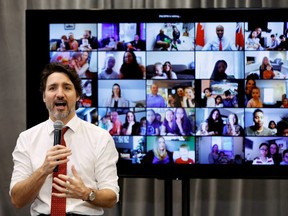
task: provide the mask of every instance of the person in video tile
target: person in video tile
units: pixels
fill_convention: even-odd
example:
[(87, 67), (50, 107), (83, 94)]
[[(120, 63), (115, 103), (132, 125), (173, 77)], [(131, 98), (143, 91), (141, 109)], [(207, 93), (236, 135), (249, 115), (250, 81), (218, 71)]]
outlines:
[(123, 79), (143, 79), (145, 76), (145, 68), (142, 64), (138, 64), (135, 53), (132, 51), (126, 51), (123, 56), (123, 62), (120, 68), (120, 78)]
[[(132, 41), (130, 41), (131, 46), (130, 49), (132, 48), (132, 50), (137, 51), (145, 51), (146, 49), (146, 45), (145, 41), (142, 40), (138, 37), (140, 36), (136, 34), (134, 37), (134, 40)], [(128, 48), (129, 50), (129, 47)]]
[(192, 135), (192, 125), (190, 121), (184, 108), (176, 108), (173, 122), (173, 128), (176, 134), (181, 135)]
[(272, 142), (270, 143), (269, 144), (268, 154), (267, 156), (271, 158), (273, 158), (274, 164), (279, 165), (282, 160), (282, 157), (280, 153), (279, 152), (279, 147), (277, 143), (276, 142)]
[(119, 78), (119, 74), (113, 69), (115, 65), (116, 61), (114, 56), (108, 56), (105, 61), (105, 69), (104, 69), (99, 73), (98, 74), (98, 79), (117, 79)]
[(112, 129), (110, 129), (109, 133), (112, 135), (120, 135), (121, 133), (122, 126), (122, 122), (119, 120), (119, 116), (117, 111), (112, 111), (111, 114), (111, 120), (113, 125)]
[(164, 137), (160, 136), (156, 136), (158, 137), (155, 137), (155, 141), (153, 145), (153, 149), (148, 151), (146, 155), (143, 158), (143, 163), (156, 164), (170, 164), (174, 163), (173, 160), (173, 154), (167, 148), (167, 146)]
[(195, 163), (193, 159), (191, 158), (189, 158), (189, 146), (187, 144), (184, 144), (180, 145), (179, 149), (179, 153), (180, 157), (175, 160), (175, 164), (193, 164)]
[(163, 135), (175, 135), (176, 133), (174, 128), (173, 130), (173, 123), (174, 115), (174, 111), (170, 109), (169, 109), (165, 111), (165, 117), (163, 122), (161, 126), (161, 130), (160, 134)]
[(218, 60), (215, 64), (212, 74), (210, 78), (212, 80), (218, 80), (227, 79), (228, 77), (226, 73), (225, 72), (227, 68), (227, 66), (228, 66), (226, 61), (224, 60)]
[(280, 165), (288, 165), (288, 149), (285, 149), (283, 152), (283, 158), (281, 162), (280, 161)]
[(85, 91), (79, 101), (79, 106), (82, 107), (92, 107), (92, 81), (90, 80), (88, 80), (84, 83), (83, 88)]
[(211, 151), (208, 156), (208, 160), (209, 164), (216, 164), (218, 163), (219, 155), (219, 148), (217, 144), (214, 144), (212, 147)]
[(194, 88), (189, 86), (190, 87), (185, 87), (185, 89), (184, 90), (185, 94), (183, 98), (182, 103), (181, 102), (182, 107), (195, 107), (195, 90)]
[(272, 136), (272, 133), (270, 129), (265, 127), (264, 126), (264, 112), (260, 109), (255, 109), (253, 113), (253, 117), (254, 125), (250, 126), (245, 128), (245, 134), (249, 136)]
[(150, 88), (151, 90), (151, 94), (148, 94), (147, 97), (147, 107), (158, 107), (158, 108), (162, 107), (166, 107), (165, 101), (163, 97), (162, 96), (158, 94), (158, 85), (154, 83), (155, 84), (152, 84)]
[(236, 114), (232, 113), (230, 115), (229, 113), (227, 124), (224, 126), (223, 131), (223, 135), (232, 136), (243, 136), (244, 132), (243, 128), (238, 123), (238, 116)]
[(70, 31), (68, 38), (69, 47), (70, 49), (68, 50), (74, 51), (78, 51), (78, 49), (79, 45), (77, 41), (74, 37), (74, 34), (71, 32)]
[(277, 134), (277, 129), (276, 124), (274, 120), (272, 120), (268, 123), (268, 127), (271, 131), (273, 136)]
[(160, 133), (160, 128), (161, 124), (156, 118), (156, 114), (154, 110), (153, 109), (149, 109), (148, 111), (147, 109), (147, 120), (146, 124), (147, 128), (147, 135), (159, 135)]
[(277, 122), (277, 136), (288, 136), (288, 116), (284, 116), (280, 118), (282, 119), (281, 120)]
[(222, 135), (223, 131), (223, 126), (224, 126), (220, 111), (218, 108), (214, 108), (210, 113), (206, 121), (208, 124), (208, 129), (209, 135), (218, 136)]
[(107, 98), (107, 99), (104, 106), (107, 107), (115, 107), (113, 108), (122, 107), (127, 107), (128, 105), (126, 99), (122, 97), (121, 92), (121, 88), (119, 84), (118, 83), (114, 83), (112, 87), (112, 93), (111, 97)]
[(254, 159), (252, 164), (255, 165), (274, 165), (274, 163), (273, 158), (270, 158), (267, 156), (268, 154), (269, 147), (267, 143), (261, 143), (259, 147), (259, 157), (257, 157)]
[(164, 62), (163, 67), (164, 74), (165, 72), (169, 80), (170, 79), (177, 79), (177, 76), (175, 72), (173, 72), (173, 70), (171, 62), (168, 61)]
[(253, 87), (251, 91), (252, 98), (248, 101), (247, 106), (249, 108), (262, 108), (263, 106), (262, 99), (261, 101), (260, 94), (260, 88), (256, 87)]
[(248, 101), (252, 98), (251, 91), (252, 93), (252, 88), (255, 87), (256, 87), (256, 81), (253, 79), (248, 79), (246, 80), (245, 93), (245, 102), (244, 104), (246, 108)]
[(163, 29), (160, 29), (159, 33), (156, 37), (156, 41), (155, 48), (161, 48), (162, 51), (167, 51), (170, 46), (170, 45), (172, 41), (172, 40), (169, 36), (165, 34)]
[(218, 25), (216, 28), (216, 34), (217, 36), (212, 40), (207, 42), (202, 49), (203, 50), (211, 50), (215, 51), (230, 50), (237, 50), (237, 49), (234, 43), (224, 36), (224, 28), (222, 25)]
[(126, 113), (125, 122), (122, 127), (122, 134), (125, 135), (139, 135), (140, 133), (140, 123), (136, 121), (135, 113), (131, 111), (129, 111)]

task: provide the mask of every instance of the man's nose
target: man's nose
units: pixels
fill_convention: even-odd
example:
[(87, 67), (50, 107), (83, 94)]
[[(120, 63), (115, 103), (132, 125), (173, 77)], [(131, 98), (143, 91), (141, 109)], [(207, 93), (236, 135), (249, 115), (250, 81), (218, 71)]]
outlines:
[(59, 97), (63, 97), (64, 95), (64, 89), (62, 88), (58, 88), (57, 93), (56, 91), (56, 96)]

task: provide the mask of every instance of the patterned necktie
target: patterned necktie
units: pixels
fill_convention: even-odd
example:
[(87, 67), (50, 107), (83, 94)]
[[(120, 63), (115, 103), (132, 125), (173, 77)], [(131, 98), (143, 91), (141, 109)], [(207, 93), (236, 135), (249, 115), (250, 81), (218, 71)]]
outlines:
[(222, 39), (220, 39), (219, 44), (219, 51), (222, 51)]
[[(51, 216), (66, 216), (66, 198), (61, 198), (53, 196), (51, 196)], [(58, 170), (57, 172), (53, 172), (53, 178), (59, 176), (57, 175), (62, 174), (66, 175), (67, 173), (67, 163), (66, 163), (58, 166)], [(69, 128), (68, 127), (64, 127), (62, 130), (61, 137), (61, 145), (67, 146), (66, 145), (64, 138), (64, 135)], [(52, 192), (59, 192), (54, 188), (52, 187)], [(52, 180), (53, 182), (53, 179)]]

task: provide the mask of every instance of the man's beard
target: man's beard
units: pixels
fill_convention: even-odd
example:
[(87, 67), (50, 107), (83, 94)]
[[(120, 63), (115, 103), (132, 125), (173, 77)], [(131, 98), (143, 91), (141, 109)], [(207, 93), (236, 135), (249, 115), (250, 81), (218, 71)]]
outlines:
[(54, 118), (58, 120), (62, 120), (66, 118), (74, 111), (75, 111), (75, 108), (72, 108), (70, 110), (68, 106), (67, 111), (60, 111), (56, 110), (56, 111), (52, 108), (54, 108), (52, 105), (52, 107), (48, 105), (46, 105), (46, 107), (50, 115), (54, 117)]

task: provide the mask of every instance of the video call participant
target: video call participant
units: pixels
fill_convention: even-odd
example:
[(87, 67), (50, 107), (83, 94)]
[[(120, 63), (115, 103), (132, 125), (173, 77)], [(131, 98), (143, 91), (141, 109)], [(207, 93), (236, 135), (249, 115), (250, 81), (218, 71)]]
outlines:
[(134, 51), (145, 51), (146, 49), (146, 45), (145, 41), (140, 39), (139, 37), (140, 36), (136, 34), (134, 37), (134, 40), (132, 41), (130, 41), (131, 46), (132, 46)]
[(223, 135), (232, 136), (243, 136), (244, 132), (244, 131), (241, 125), (238, 124), (238, 116), (236, 114), (232, 113), (231, 112), (228, 116), (228, 120), (226, 124), (223, 129)]
[(201, 100), (201, 106), (204, 107), (214, 107), (216, 106), (215, 101), (215, 100), (212, 96), (212, 89), (208, 87), (209, 88), (206, 88), (203, 90), (204, 96)]
[(227, 79), (230, 77), (226, 74), (225, 70), (226, 71), (228, 65), (226, 61), (224, 60), (218, 60), (215, 64), (215, 65), (210, 78), (211, 80), (215, 80), (219, 81), (220, 80)]
[(126, 99), (122, 96), (121, 89), (120, 85), (118, 83), (114, 83), (112, 87), (112, 91), (111, 96), (107, 98), (105, 102), (104, 107), (115, 107), (113, 108), (122, 107), (127, 107), (128, 105)]
[(268, 157), (267, 154), (268, 156), (268, 151), (269, 147), (267, 143), (261, 143), (259, 147), (259, 157), (257, 157), (254, 159), (252, 164), (255, 165), (274, 165), (274, 163), (273, 158)]
[(158, 93), (158, 85), (154, 83), (155, 84), (152, 84), (150, 88), (151, 92), (151, 93), (147, 95), (147, 107), (154, 107), (161, 108), (166, 107), (166, 104), (164, 98), (160, 95)]
[(219, 155), (219, 148), (217, 144), (214, 144), (212, 147), (211, 151), (208, 156), (208, 160), (209, 164), (216, 164), (218, 163)]
[(188, 135), (192, 135), (192, 130), (193, 130), (191, 122), (187, 115), (187, 114), (184, 108), (179, 107), (175, 109), (175, 111), (173, 121), (173, 127), (172, 125), (173, 132), (174, 130), (177, 135), (187, 136)]
[(252, 93), (252, 88), (255, 87), (256, 87), (256, 81), (254, 79), (248, 78), (247, 77), (245, 88), (245, 100), (244, 105), (246, 108), (248, 101), (252, 98), (251, 91)]
[(274, 164), (279, 165), (282, 160), (282, 157), (280, 153), (279, 152), (279, 147), (276, 142), (272, 142), (270, 143), (269, 144), (268, 155), (267, 155), (268, 157), (273, 159), (274, 163)]
[(69, 50), (74, 51), (78, 51), (78, 49), (79, 45), (77, 41), (74, 37), (74, 35), (71, 31), (68, 36)]
[(81, 97), (79, 101), (79, 106), (84, 107), (92, 107), (93, 96), (92, 95), (92, 82), (91, 80), (87, 80), (84, 84), (83, 87), (85, 91)]
[(278, 50), (282, 51), (283, 49), (283, 51), (288, 50), (288, 42), (286, 37), (284, 36), (286, 35), (281, 35), (279, 36), (280, 42), (278, 48), (277, 46), (277, 50)]
[[(51, 207), (51, 196), (67, 199), (66, 205), (66, 212), (71, 214), (94, 215), (103, 215), (103, 208), (110, 208), (114, 206), (118, 200), (119, 192), (118, 179), (116, 165), (118, 158), (118, 153), (113, 139), (108, 132), (92, 124), (78, 118), (75, 111), (77, 102), (82, 94), (82, 88), (81, 81), (76, 72), (65, 68), (61, 65), (53, 63), (46, 66), (42, 73), (40, 86), (42, 93), (44, 102), (49, 113), (49, 119), (25, 131), (20, 134), (15, 148), (13, 154), (14, 167), (11, 180), (9, 193), (13, 204), (18, 208), (23, 207), (31, 202), (30, 215), (50, 215)], [(53, 125), (56, 120), (61, 120), (68, 129), (64, 136), (67, 146), (61, 145), (53, 145)], [(53, 169), (61, 164), (67, 164), (67, 174), (57, 176), (52, 179)], [(52, 190), (52, 185), (58, 192), (51, 194)]]
[(246, 127), (245, 130), (245, 135), (250, 136), (272, 136), (272, 133), (270, 129), (265, 127), (264, 126), (264, 112), (260, 109), (255, 109), (253, 113), (253, 119), (254, 125)]
[(288, 136), (288, 118), (287, 116), (283, 116), (282, 118), (281, 116), (281, 120), (277, 122), (277, 136)]
[(180, 157), (175, 160), (175, 164), (193, 164), (195, 163), (193, 159), (191, 158), (189, 158), (189, 146), (186, 144), (181, 144), (179, 148), (179, 155)]
[(165, 34), (163, 29), (160, 29), (159, 33), (156, 37), (155, 49), (156, 48), (161, 48), (162, 51), (167, 51), (170, 46), (170, 45), (172, 41), (172, 40), (169, 36)]
[(167, 148), (167, 146), (165, 140), (163, 136), (157, 136), (156, 138), (155, 136), (155, 141), (153, 145), (153, 149), (148, 151), (144, 157), (143, 158), (143, 163), (150, 164), (172, 164), (174, 163), (173, 158), (173, 154)]
[(94, 49), (98, 49), (98, 41), (97, 37), (93, 36), (92, 37), (92, 33), (91, 30), (85, 30), (83, 35), (83, 39), (84, 37), (87, 38), (89, 43), (93, 50)]
[(288, 149), (285, 149), (283, 152), (282, 156), (283, 155), (282, 159), (283, 158), (281, 162), (280, 161), (280, 165), (288, 165)]
[(214, 108), (210, 113), (206, 121), (208, 124), (208, 131), (209, 135), (220, 136), (222, 135), (224, 125), (223, 122), (220, 111), (218, 108)]
[(273, 68), (271, 64), (270, 63), (269, 58), (265, 56), (264, 58), (263, 56), (262, 62), (259, 68), (260, 78), (261, 79), (263, 79), (263, 72), (267, 70), (268, 65), (269, 66), (271, 71), (273, 72)]
[(140, 133), (140, 123), (136, 121), (135, 113), (131, 111), (129, 111), (126, 113), (125, 122), (122, 127), (122, 134), (125, 135), (139, 135)]
[(110, 134), (111, 135), (120, 135), (121, 133), (122, 127), (122, 123), (119, 119), (119, 116), (117, 111), (112, 111), (111, 114), (111, 121), (113, 125), (112, 130), (111, 128), (109, 132)]
[(270, 35), (271, 41), (271, 43), (269, 47), (267, 47), (267, 50), (277, 50), (278, 45), (279, 47), (279, 42), (275, 35), (273, 34)]
[(120, 78), (123, 79), (143, 79), (145, 76), (146, 69), (145, 69), (144, 65), (140, 64), (138, 64), (135, 53), (132, 51), (126, 51), (123, 56), (123, 62), (120, 68), (119, 75)]
[(176, 90), (175, 100), (174, 107), (182, 107), (182, 105), (183, 97), (185, 96), (184, 87), (178, 87)]
[(261, 101), (260, 94), (260, 88), (256, 87), (253, 87), (251, 90), (251, 94), (252, 98), (247, 102), (247, 107), (250, 108), (262, 108), (263, 106), (262, 99)]
[(233, 50), (237, 50), (237, 49), (234, 43), (226, 37), (224, 35), (224, 28), (222, 25), (218, 25), (216, 28), (216, 34), (217, 36), (213, 39), (207, 42), (202, 49), (202, 50), (209, 51), (207, 50), (216, 51), (221, 51), (226, 50), (230, 51)]
[(105, 69), (102, 70), (98, 75), (98, 79), (117, 79), (119, 78), (119, 74), (113, 69), (115, 65), (116, 61), (114, 56), (108, 56), (105, 61)]

